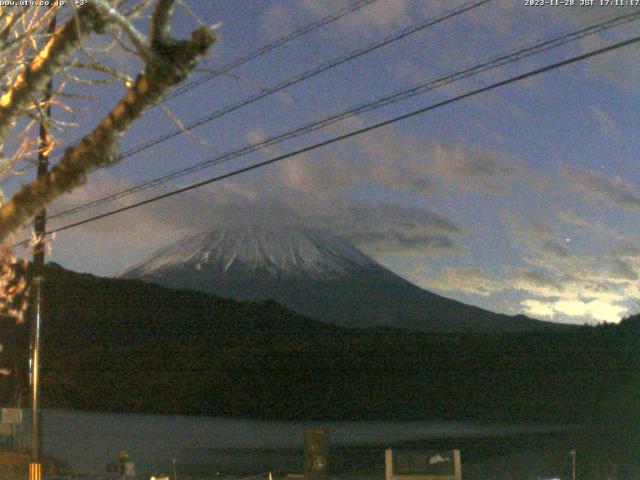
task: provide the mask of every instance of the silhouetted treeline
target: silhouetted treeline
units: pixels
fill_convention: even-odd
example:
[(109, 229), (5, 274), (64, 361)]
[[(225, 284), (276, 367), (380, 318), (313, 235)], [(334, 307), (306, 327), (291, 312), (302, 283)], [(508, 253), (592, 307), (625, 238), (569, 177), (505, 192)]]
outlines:
[(559, 332), (510, 334), (423, 334), (388, 328), (362, 330), (342, 328), (302, 317), (273, 302), (236, 302), (186, 290), (176, 291), (134, 280), (107, 279), (71, 272), (53, 264), (47, 267), (43, 333), (44, 406), (103, 411), (198, 414), (287, 419), (459, 419), (525, 422), (588, 423), (603, 438), (612, 430), (624, 433), (624, 444), (630, 447), (637, 439), (637, 410), (640, 405), (640, 316), (631, 317), (617, 325), (603, 325)]

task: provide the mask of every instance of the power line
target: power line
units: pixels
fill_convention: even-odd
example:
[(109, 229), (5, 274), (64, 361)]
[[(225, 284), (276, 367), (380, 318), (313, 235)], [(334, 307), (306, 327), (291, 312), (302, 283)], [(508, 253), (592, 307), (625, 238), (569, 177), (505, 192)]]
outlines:
[(353, 4), (325, 17), (317, 22), (312, 22), (257, 49), (224, 65), (219, 69), (204, 76), (179, 87), (166, 97), (165, 100), (171, 99), (181, 95), (199, 86), (220, 76), (228, 73), (253, 59), (263, 55), (303, 35), (310, 33), (351, 13), (361, 9), (378, 0), (360, 0), (353, 3)]
[[(432, 17), (418, 24), (407, 27), (399, 32), (391, 34), (376, 42), (372, 43), (341, 56), (329, 62), (323, 63), (294, 77), (279, 83), (273, 87), (221, 109), (213, 112), (182, 127), (158, 136), (151, 140), (126, 151), (120, 156), (119, 161), (123, 160), (170, 139), (210, 122), (294, 85), (383, 47), (451, 18), (479, 7), (494, 0), (478, 0), (474, 2), (468, 2), (455, 9), (448, 10), (436, 17)], [(50, 218), (69, 215), (69, 212), (62, 212), (57, 215), (50, 215)], [(4, 185), (1, 180), (0, 185)]]
[(432, 17), (418, 24), (407, 27), (399, 32), (390, 34), (382, 39), (352, 51), (328, 62), (322, 63), (313, 68), (293, 77), (283, 81), (270, 88), (266, 89), (223, 108), (212, 112), (184, 126), (157, 136), (145, 143), (136, 146), (120, 154), (120, 160), (123, 160), (161, 143), (219, 118), (281, 91), (355, 59), (426, 29), (432, 26), (493, 1), (494, 0), (477, 0), (473, 2), (468, 2), (456, 9), (448, 10), (436, 17)]
[[(256, 58), (272, 51), (306, 34), (308, 34), (340, 19), (369, 5), (379, 0), (356, 0), (354, 3), (322, 18), (319, 20), (305, 25), (268, 43), (245, 55), (237, 58), (222, 66), (213, 72), (178, 88), (162, 99), (161, 103), (179, 96), (195, 88), (204, 83), (226, 74)], [(52, 154), (56, 153), (67, 148), (69, 144), (55, 148)], [(23, 170), (24, 173), (36, 167), (32, 166)], [(0, 185), (5, 184), (5, 181), (1, 181)], [(75, 143), (80, 140), (77, 140), (70, 143)]]
[(492, 1), (493, 0), (478, 0), (474, 2), (468, 2), (456, 9), (447, 10), (439, 16), (430, 18), (418, 24), (407, 27), (399, 32), (391, 34), (378, 41), (354, 50), (331, 61), (323, 63), (313, 68), (291, 78), (283, 81), (272, 87), (213, 112), (190, 123), (181, 128), (159, 135), (147, 142), (128, 150), (121, 155), (121, 159), (125, 159), (151, 147), (203, 125), (299, 83), (381, 48), (419, 32), (444, 21), (472, 10)]
[[(48, 231), (48, 235), (73, 228), (170, 197), (247, 172), (305, 153), (384, 127), (428, 112), (473, 96), (489, 91), (584, 60), (640, 42), (640, 35), (632, 38), (551, 64), (489, 85), (410, 112), (321, 142), (242, 168), (178, 189), (123, 207)], [(14, 245), (14, 247), (29, 241), (25, 240)]]
[(249, 145), (243, 147), (212, 158), (189, 167), (180, 169), (134, 186), (110, 194), (89, 202), (68, 209), (49, 216), (50, 219), (61, 218), (101, 205), (162, 184), (174, 179), (220, 164), (290, 139), (295, 138), (359, 114), (389, 105), (458, 81), (552, 49), (602, 31), (636, 20), (640, 17), (640, 11), (635, 13), (618, 16), (603, 22), (588, 25), (576, 31), (569, 32), (555, 38), (538, 43), (509, 54), (498, 56), (474, 66), (438, 78), (409, 89), (385, 96), (376, 100), (308, 124), (270, 138), (258, 143)]

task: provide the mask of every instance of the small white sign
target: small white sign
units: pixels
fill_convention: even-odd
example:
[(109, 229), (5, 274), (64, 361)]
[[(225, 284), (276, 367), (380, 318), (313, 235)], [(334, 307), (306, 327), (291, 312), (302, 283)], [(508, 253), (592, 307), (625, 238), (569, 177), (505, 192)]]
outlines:
[(2, 422), (9, 424), (22, 424), (22, 417), (23, 419), (22, 409), (12, 408), (2, 408)]
[(459, 450), (443, 450), (439, 451), (431, 450), (407, 450), (403, 449), (397, 450), (387, 449), (385, 456), (386, 469), (385, 480), (461, 480), (461, 463)]

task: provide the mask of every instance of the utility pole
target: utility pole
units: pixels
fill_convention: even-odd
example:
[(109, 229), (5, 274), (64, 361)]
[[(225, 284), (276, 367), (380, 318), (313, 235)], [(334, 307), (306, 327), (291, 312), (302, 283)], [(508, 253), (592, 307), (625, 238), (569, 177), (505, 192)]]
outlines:
[[(44, 277), (44, 267), (45, 247), (44, 238), (46, 227), (46, 210), (42, 209), (36, 216), (34, 221), (35, 241), (33, 247), (33, 261), (31, 281), (31, 341), (30, 376), (31, 390), (30, 449), (29, 480), (42, 480), (42, 470), (40, 460), (41, 438), (40, 385), (40, 361), (42, 292)], [(51, 115), (51, 103), (53, 87), (53, 80), (50, 80), (44, 91), (42, 101), (44, 108), (41, 113), (39, 136), (39, 148), (37, 170), (38, 181), (48, 173), (49, 159), (49, 154), (51, 150), (51, 138), (48, 119)], [(51, 15), (47, 28), (47, 42), (55, 31), (56, 23), (56, 16), (52, 2), (47, 14)]]
[(570, 453), (572, 457), (572, 479), (575, 480), (576, 480), (576, 450), (572, 450)]

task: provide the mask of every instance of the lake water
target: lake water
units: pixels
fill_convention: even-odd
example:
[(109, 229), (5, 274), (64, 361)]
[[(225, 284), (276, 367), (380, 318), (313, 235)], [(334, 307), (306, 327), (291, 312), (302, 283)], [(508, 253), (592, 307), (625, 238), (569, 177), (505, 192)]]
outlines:
[(207, 476), (219, 472), (240, 475), (259, 474), (279, 467), (301, 471), (304, 429), (311, 426), (321, 426), (329, 429), (332, 448), (356, 448), (379, 447), (381, 456), (383, 447), (424, 440), (471, 437), (490, 437), (521, 433), (545, 432), (560, 429), (544, 426), (508, 425), (426, 421), (410, 422), (305, 422), (257, 421), (197, 416), (163, 415), (116, 414), (45, 410), (43, 414), (43, 451), (64, 462), (76, 472), (104, 472), (107, 462), (117, 462), (118, 451), (126, 448), (135, 464), (137, 474), (146, 476), (171, 471), (171, 462), (175, 457), (178, 473), (197, 472)]

